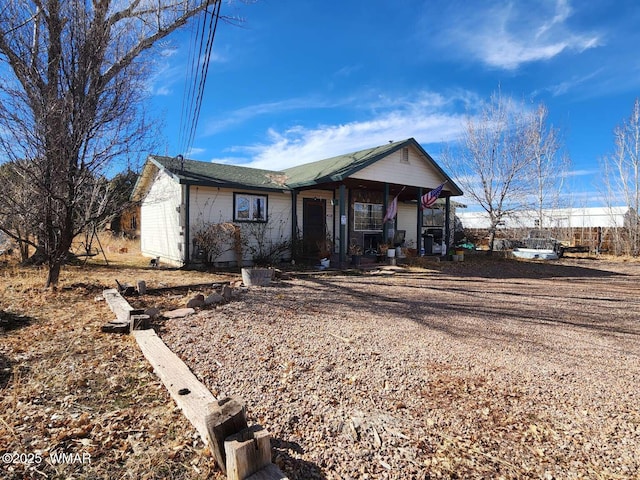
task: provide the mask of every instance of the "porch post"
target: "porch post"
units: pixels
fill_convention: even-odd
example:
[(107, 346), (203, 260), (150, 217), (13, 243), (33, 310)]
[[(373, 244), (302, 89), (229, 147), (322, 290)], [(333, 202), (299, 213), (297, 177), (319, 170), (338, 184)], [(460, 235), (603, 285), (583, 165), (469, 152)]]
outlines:
[(184, 259), (183, 266), (186, 267), (190, 264), (190, 200), (190, 185), (186, 184), (184, 187), (184, 200), (185, 210), (183, 213), (181, 210), (180, 214), (185, 216), (184, 217), (183, 233), (184, 235), (183, 239), (184, 243)]
[(346, 254), (347, 250), (346, 245), (347, 238), (346, 237), (346, 222), (347, 224), (346, 215), (346, 192), (345, 185), (342, 183), (339, 187), (339, 208), (340, 216), (339, 223), (340, 227), (339, 256), (341, 266), (346, 264)]
[(451, 225), (450, 210), (451, 212), (450, 203), (450, 198), (451, 197), (447, 196), (445, 202), (445, 243), (447, 247), (447, 252), (443, 252), (443, 254), (448, 253), (451, 249), (452, 245), (451, 244), (451, 237), (450, 239), (451, 231)]
[[(387, 214), (386, 213), (388, 208), (389, 184), (385, 182), (384, 184), (383, 205), (383, 216)], [(386, 221), (383, 225), (383, 243), (387, 243), (388, 239), (388, 225)]]
[(422, 227), (423, 229), (423, 216), (421, 206), (421, 200), (423, 193), (423, 188), (419, 186), (417, 196), (417, 251), (419, 256), (423, 248)]
[(298, 229), (297, 206), (297, 190), (291, 190), (291, 257), (295, 260), (295, 256), (299, 251), (300, 245), (298, 245)]

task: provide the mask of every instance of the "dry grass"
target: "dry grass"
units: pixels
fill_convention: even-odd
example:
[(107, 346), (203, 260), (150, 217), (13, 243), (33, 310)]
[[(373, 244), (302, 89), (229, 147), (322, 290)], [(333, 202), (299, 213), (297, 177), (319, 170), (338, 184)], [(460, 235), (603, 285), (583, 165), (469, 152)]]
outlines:
[[(125, 283), (144, 278), (150, 286), (213, 282), (221, 279), (218, 275), (148, 267), (148, 260), (141, 257), (134, 242), (108, 239), (103, 243), (109, 262), (108, 267), (101, 256), (92, 257), (85, 266), (67, 266), (63, 270), (59, 289), (55, 292), (42, 291), (46, 271), (36, 268), (21, 268), (13, 262), (0, 268), (0, 454), (23, 454), (22, 458), (14, 455), (10, 464), (3, 455), (0, 470), (0, 478), (166, 478), (181, 479), (216, 478), (215, 468), (206, 448), (196, 437), (195, 431), (180, 413), (146, 362), (132, 337), (100, 333), (100, 327), (114, 316), (104, 302), (94, 300), (106, 288), (115, 288), (115, 278)], [(77, 455), (71, 464), (55, 464), (54, 456), (63, 453)]]

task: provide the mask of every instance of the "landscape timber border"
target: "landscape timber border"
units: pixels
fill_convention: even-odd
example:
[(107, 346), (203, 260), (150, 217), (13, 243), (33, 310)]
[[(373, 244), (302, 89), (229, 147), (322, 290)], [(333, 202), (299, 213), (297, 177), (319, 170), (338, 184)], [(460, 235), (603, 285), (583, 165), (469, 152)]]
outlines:
[[(136, 340), (143, 354), (167, 389), (171, 397), (199, 434), (203, 441), (207, 443), (216, 460), (217, 464), (226, 475), (228, 480), (289, 480), (286, 476), (271, 460), (271, 444), (269, 432), (260, 425), (247, 426), (245, 405), (238, 397), (218, 399), (202, 384), (188, 367), (175, 353), (171, 351), (153, 329), (149, 328), (148, 317), (134, 309), (116, 289), (103, 290), (103, 297), (118, 319), (115, 323), (125, 325)], [(138, 316), (147, 317), (144, 321), (135, 321)]]

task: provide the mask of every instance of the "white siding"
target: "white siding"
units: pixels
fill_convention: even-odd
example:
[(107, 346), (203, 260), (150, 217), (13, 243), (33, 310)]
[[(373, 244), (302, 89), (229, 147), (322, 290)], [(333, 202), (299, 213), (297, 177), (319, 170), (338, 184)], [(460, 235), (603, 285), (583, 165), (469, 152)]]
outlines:
[(417, 239), (417, 204), (405, 204), (399, 203), (397, 214), (397, 223), (396, 230), (406, 230), (405, 241), (405, 245), (416, 249), (418, 244)]
[[(265, 225), (268, 242), (278, 242), (290, 239), (291, 229), (291, 193), (254, 191), (247, 189), (229, 189), (206, 187), (191, 187), (190, 196), (190, 237), (192, 238), (199, 230), (212, 223), (234, 222), (234, 197), (234, 193), (243, 193), (255, 195), (263, 195), (267, 197), (267, 224), (253, 224), (257, 227), (251, 231), (257, 231), (261, 225)], [(234, 251), (227, 251), (214, 261), (219, 264), (227, 263), (236, 264), (236, 257)], [(250, 236), (247, 230), (251, 229), (252, 222), (235, 222), (240, 225), (245, 237)], [(251, 264), (251, 256), (246, 247), (243, 252), (243, 264)]]
[(141, 253), (148, 257), (160, 257), (160, 261), (174, 265), (182, 265), (184, 255), (183, 250), (184, 246), (181, 233), (180, 218), (181, 191), (182, 187), (161, 170), (157, 175), (141, 205)]
[(352, 175), (351, 178), (384, 182), (401, 185), (430, 188), (435, 188), (445, 180), (442, 176), (431, 164), (424, 156), (420, 155), (418, 151), (413, 148), (409, 148), (409, 162), (403, 162), (401, 149)]

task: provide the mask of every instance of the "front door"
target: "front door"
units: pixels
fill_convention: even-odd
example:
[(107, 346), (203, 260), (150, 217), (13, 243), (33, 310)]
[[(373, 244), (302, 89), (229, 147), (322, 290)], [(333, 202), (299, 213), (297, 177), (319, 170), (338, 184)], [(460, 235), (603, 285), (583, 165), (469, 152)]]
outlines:
[(303, 198), (303, 230), (302, 234), (303, 248), (303, 252), (305, 256), (318, 258), (329, 247), (327, 243), (326, 210), (326, 200), (321, 199)]

